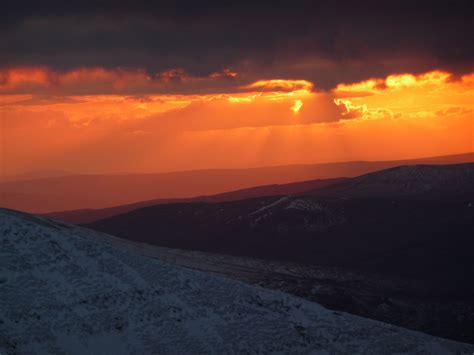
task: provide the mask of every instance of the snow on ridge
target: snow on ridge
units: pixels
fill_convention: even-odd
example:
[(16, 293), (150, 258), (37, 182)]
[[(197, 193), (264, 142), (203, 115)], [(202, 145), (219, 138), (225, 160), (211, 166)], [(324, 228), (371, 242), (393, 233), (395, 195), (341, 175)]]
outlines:
[(298, 210), (316, 212), (325, 210), (323, 206), (319, 203), (315, 202), (315, 201), (302, 198), (298, 198), (293, 200), (284, 208), (286, 209), (294, 209)]
[(250, 213), (249, 215), (254, 215), (272, 208), (276, 206), (289, 199), (291, 197), (289, 196), (283, 196), (274, 202), (264, 206)]
[(267, 290), (200, 272), (185, 269), (147, 256), (137, 248), (127, 247), (130, 243), (82, 228), (54, 222), (47, 219), (0, 209), (0, 353), (111, 353), (118, 354), (141, 353), (234, 353), (238, 352), (321, 353), (437, 353), (442, 354), (473, 353), (474, 346), (445, 340), (386, 324), (326, 309), (319, 305), (279, 292)]

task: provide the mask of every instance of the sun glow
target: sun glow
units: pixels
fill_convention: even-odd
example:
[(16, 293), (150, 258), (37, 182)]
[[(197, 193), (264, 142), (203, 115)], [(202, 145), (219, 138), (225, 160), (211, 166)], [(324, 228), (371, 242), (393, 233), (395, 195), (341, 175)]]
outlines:
[[(431, 117), (436, 123), (436, 117), (447, 115), (472, 114), (474, 107), (474, 84), (471, 79), (473, 74), (466, 75), (455, 81), (450, 73), (435, 71), (418, 75), (409, 74), (391, 75), (384, 79), (373, 79), (359, 83), (338, 85), (333, 92), (335, 96), (334, 103), (344, 109), (343, 116), (347, 119), (358, 118), (362, 119), (387, 118), (404, 118)], [(467, 127), (472, 131), (472, 127)]]
[(260, 80), (248, 85), (242, 87), (242, 89), (256, 89), (264, 91), (290, 92), (299, 91), (305, 91), (309, 92), (313, 89), (314, 85), (310, 82), (305, 80), (292, 80), (275, 79), (271, 80)]
[(303, 102), (300, 100), (295, 100), (293, 106), (291, 106), (290, 110), (293, 111), (294, 114), (297, 114), (299, 112), (303, 105)]
[[(158, 92), (167, 85), (175, 88), (175, 80), (169, 77), (188, 75), (180, 71), (165, 74), (166, 80), (150, 79), (140, 70), (123, 72), (94, 69), (80, 69), (60, 75), (43, 68), (4, 72), (0, 80), (0, 116), (2, 131), (3, 166), (9, 174), (29, 170), (53, 168), (94, 171), (152, 171), (244, 166), (271, 165), (293, 163), (309, 163), (323, 160), (386, 159), (447, 154), (473, 150), (474, 73), (455, 80), (451, 74), (437, 71), (419, 75), (396, 74), (355, 83), (342, 83), (330, 92), (315, 91), (312, 83), (305, 80), (261, 80), (245, 85), (236, 84), (227, 91), (208, 93), (174, 94)], [(213, 85), (222, 79), (226, 82), (240, 78), (234, 71), (206, 78)], [(201, 83), (189, 78), (181, 82)]]

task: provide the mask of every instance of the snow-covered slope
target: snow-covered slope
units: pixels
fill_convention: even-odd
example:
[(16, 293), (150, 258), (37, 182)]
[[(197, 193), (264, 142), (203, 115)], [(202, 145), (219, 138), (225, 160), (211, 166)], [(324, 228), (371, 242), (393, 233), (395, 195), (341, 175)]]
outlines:
[(467, 194), (472, 196), (474, 192), (474, 163), (464, 163), (466, 164), (446, 165), (423, 165), (401, 166), (366, 174), (358, 177), (352, 178), (322, 189), (313, 191), (315, 195), (321, 195), (343, 197), (401, 197), (423, 195), (429, 193), (433, 196), (435, 194), (454, 194), (463, 195)]
[(473, 353), (474, 346), (449, 341), (343, 313), (333, 312), (313, 303), (282, 293), (259, 288), (205, 273), (185, 269), (153, 258), (146, 250), (109, 236), (78, 227), (60, 224), (47, 219), (7, 210), (0, 210), (0, 354), (27, 353), (65, 353), (69, 354), (102, 353), (112, 354), (131, 353), (141, 354), (172, 353), (310, 353), (407, 353), (424, 354)]

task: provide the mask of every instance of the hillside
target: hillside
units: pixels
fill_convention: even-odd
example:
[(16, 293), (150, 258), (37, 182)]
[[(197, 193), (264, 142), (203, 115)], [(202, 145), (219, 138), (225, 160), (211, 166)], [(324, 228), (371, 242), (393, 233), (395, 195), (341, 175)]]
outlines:
[(404, 166), (396, 167), (363, 175), (333, 184), (325, 188), (313, 190), (313, 193), (318, 196), (331, 196), (340, 198), (355, 197), (421, 197), (425, 195), (449, 195), (472, 196), (474, 193), (474, 163), (468, 163), (464, 164), (444, 165), (424, 165)]
[(8, 210), (0, 210), (0, 235), (3, 247), (0, 251), (0, 292), (0, 351), (7, 354), (20, 353), (155, 353), (159, 352), (178, 353), (280, 352), (305, 353), (312, 351), (336, 353), (443, 353), (472, 353), (474, 346), (449, 341), (343, 313), (334, 312), (302, 299), (199, 272), (187, 270), (159, 260), (146, 253), (146, 249), (95, 232)]
[(161, 260), (168, 261), (191, 269), (209, 272), (263, 287), (289, 293), (316, 303), (333, 310), (346, 312), (419, 331), (443, 338), (474, 344), (474, 300), (467, 294), (462, 297), (454, 297), (450, 294), (440, 298), (438, 289), (443, 287), (442, 279), (430, 288), (418, 280), (392, 277), (343, 268), (323, 266), (227, 255), (181, 249), (176, 249), (147, 245), (148, 252)]
[[(469, 281), (474, 275), (472, 252), (474, 245), (472, 235), (474, 231), (472, 163), (457, 166), (409, 167), (387, 170), (356, 179), (363, 183), (351, 184), (351, 179), (340, 183), (345, 189), (337, 190), (332, 186), (318, 190), (318, 194), (294, 196), (278, 196), (219, 203), (187, 203), (151, 206), (91, 223), (89, 227), (131, 240), (163, 246), (269, 259), (293, 261), (316, 265), (339, 266), (399, 276), (417, 278), (433, 286), (442, 280), (444, 287), (435, 291), (460, 295), (474, 294), (474, 288)], [(385, 183), (387, 177), (394, 178), (393, 182)], [(349, 191), (355, 196), (345, 194)]]

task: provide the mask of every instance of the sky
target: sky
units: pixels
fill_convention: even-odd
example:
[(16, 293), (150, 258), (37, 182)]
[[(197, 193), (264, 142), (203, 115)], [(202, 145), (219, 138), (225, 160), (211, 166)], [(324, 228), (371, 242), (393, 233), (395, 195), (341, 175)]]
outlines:
[(474, 62), (473, 11), (471, 1), (316, 1), (176, 1), (172, 2), (118, 1), (79, 2), (50, 1), (46, 3), (9, 2), (0, 16), (0, 174), (9, 175), (30, 171), (58, 169), (81, 173), (152, 172), (212, 168), (247, 167), (336, 161), (405, 159), (473, 151)]

